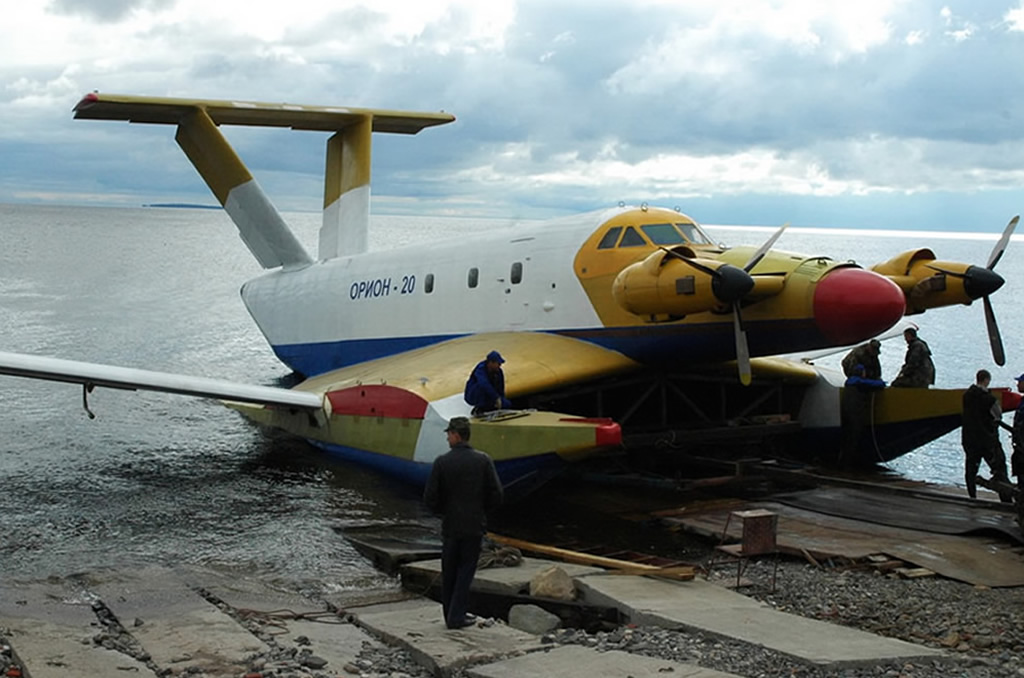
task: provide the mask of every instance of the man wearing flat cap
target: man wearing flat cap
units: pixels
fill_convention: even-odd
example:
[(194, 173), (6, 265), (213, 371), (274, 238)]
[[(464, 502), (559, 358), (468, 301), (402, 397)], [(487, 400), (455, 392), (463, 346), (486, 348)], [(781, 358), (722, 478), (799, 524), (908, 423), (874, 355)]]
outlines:
[(453, 417), (445, 430), (450, 450), (434, 461), (424, 494), (424, 502), (435, 514), (442, 514), (442, 601), (445, 624), (450, 629), (458, 629), (472, 624), (476, 618), (467, 613), (469, 590), (474, 577), (486, 528), (487, 514), (499, 506), (503, 498), (503, 490), (492, 460), (488, 455), (469, 446), (470, 423), (467, 417)]
[(472, 414), (477, 415), (501, 409), (507, 409), (511, 406), (509, 400), (505, 396), (505, 383), (504, 376), (501, 366), (505, 361), (497, 350), (491, 350), (485, 359), (475, 366), (466, 384), (464, 394), (465, 401), (473, 407)]

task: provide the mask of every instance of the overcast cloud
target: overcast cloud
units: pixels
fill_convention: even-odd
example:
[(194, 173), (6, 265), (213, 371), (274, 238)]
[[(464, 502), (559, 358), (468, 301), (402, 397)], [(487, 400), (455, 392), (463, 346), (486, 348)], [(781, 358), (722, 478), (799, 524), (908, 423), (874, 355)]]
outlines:
[[(412, 137), (380, 135), (374, 139), (374, 211), (422, 211), (489, 215), (542, 216), (605, 206), (623, 200), (677, 206), (706, 222), (815, 225), (998, 229), (1024, 205), (1024, 0), (942, 2), (887, 0), (755, 0), (592, 2), (419, 2), (294, 0), (268, 9), (242, 0), (26, 0), (6, 9), (0, 28), (0, 201), (139, 205), (154, 202), (214, 202), (165, 127), (71, 120), (71, 107), (88, 91), (451, 111), (459, 121)], [(319, 209), (324, 135), (234, 128), (224, 130), (267, 191), (282, 209)]]

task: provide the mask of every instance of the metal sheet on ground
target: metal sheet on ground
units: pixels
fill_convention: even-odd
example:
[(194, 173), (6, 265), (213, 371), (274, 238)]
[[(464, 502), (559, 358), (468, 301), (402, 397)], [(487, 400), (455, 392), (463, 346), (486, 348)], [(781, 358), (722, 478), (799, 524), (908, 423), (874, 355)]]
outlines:
[[(703, 512), (693, 508), (684, 515), (663, 518), (668, 522), (680, 524), (693, 531), (712, 537), (722, 536), (730, 511), (763, 508), (777, 512), (779, 516), (777, 543), (781, 551), (799, 556), (803, 549), (818, 558), (839, 556), (857, 560), (879, 552), (931, 570), (943, 576), (973, 584), (994, 587), (1024, 586), (1024, 558), (1005, 546), (1000, 547), (981, 537), (937, 534), (852, 520), (805, 510), (772, 502), (752, 502), (723, 509), (719, 507)], [(729, 521), (729, 538), (740, 540), (742, 526), (738, 521)]]
[(1016, 524), (1015, 514), (969, 503), (958, 497), (945, 498), (932, 493), (927, 498), (907, 492), (894, 492), (882, 493), (844, 487), (822, 487), (814, 489), (772, 496), (773, 500), (792, 506), (820, 513), (891, 526), (944, 534), (967, 534), (986, 531), (997, 532), (1015, 541), (1024, 541), (1020, 528)]
[(91, 588), (151, 655), (155, 663), (162, 668), (173, 668), (178, 672), (201, 669), (208, 676), (236, 676), (247, 670), (246, 657), (267, 650), (267, 646), (232, 619), (190, 589), (170, 570), (154, 568), (143, 571), (117, 574)]
[(8, 639), (28, 673), (34, 678), (88, 678), (126, 674), (144, 677), (155, 678), (156, 674), (144, 664), (127, 655), (92, 644), (91, 639), (100, 629), (88, 599), (81, 592), (65, 586), (63, 582), (32, 583), (0, 586), (0, 626), (9, 630)]

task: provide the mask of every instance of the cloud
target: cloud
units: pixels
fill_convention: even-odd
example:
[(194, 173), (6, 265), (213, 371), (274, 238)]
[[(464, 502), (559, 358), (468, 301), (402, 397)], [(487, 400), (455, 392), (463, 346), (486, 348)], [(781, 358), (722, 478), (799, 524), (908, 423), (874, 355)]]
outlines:
[[(778, 195), (792, 200), (1022, 190), (1022, 177), (1013, 164), (1024, 134), (1024, 74), (1016, 66), (1024, 56), (1024, 4), (877, 0), (857, 1), (767, 0), (580, 2), (572, 0), (420, 3), (299, 0), (271, 10), (239, 0), (20, 3), (0, 23), (0, 101), (6, 110), (0, 145), (5, 160), (15, 148), (24, 164), (0, 169), (0, 201), (18, 195), (84, 194), (105, 187), (119, 200), (158, 201), (161, 190), (208, 200), (208, 192), (176, 150), (170, 129), (119, 123), (71, 122), (69, 108), (87, 91), (454, 111), (457, 123), (409, 137), (375, 137), (374, 196), (395, 206), (403, 194), (488, 211), (520, 205), (546, 212), (630, 198), (732, 202), (746, 195)], [(325, 135), (224, 129), (272, 197), (291, 208), (318, 209)], [(80, 175), (82, 158), (91, 156), (103, 179)], [(161, 157), (160, 166), (135, 154), (140, 147)], [(31, 159), (46, 156), (54, 160), (36, 167)]]
[(55, 14), (62, 15), (86, 17), (101, 22), (116, 22), (138, 10), (162, 10), (173, 6), (175, 0), (51, 0), (47, 9)]

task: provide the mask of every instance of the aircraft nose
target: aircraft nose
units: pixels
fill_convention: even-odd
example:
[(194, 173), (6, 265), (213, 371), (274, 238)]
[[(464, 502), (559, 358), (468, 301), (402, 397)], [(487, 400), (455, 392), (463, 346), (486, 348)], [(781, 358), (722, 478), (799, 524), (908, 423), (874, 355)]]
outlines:
[(813, 304), (816, 325), (827, 340), (836, 345), (853, 344), (877, 335), (893, 326), (903, 317), (906, 306), (906, 299), (901, 289), (889, 279), (873, 272), (857, 268), (837, 268), (826, 274), (816, 285)]
[(964, 276), (964, 292), (972, 299), (976, 299), (987, 296), (1001, 288), (1005, 281), (1001, 276), (990, 269), (975, 265), (971, 265), (966, 270)]

